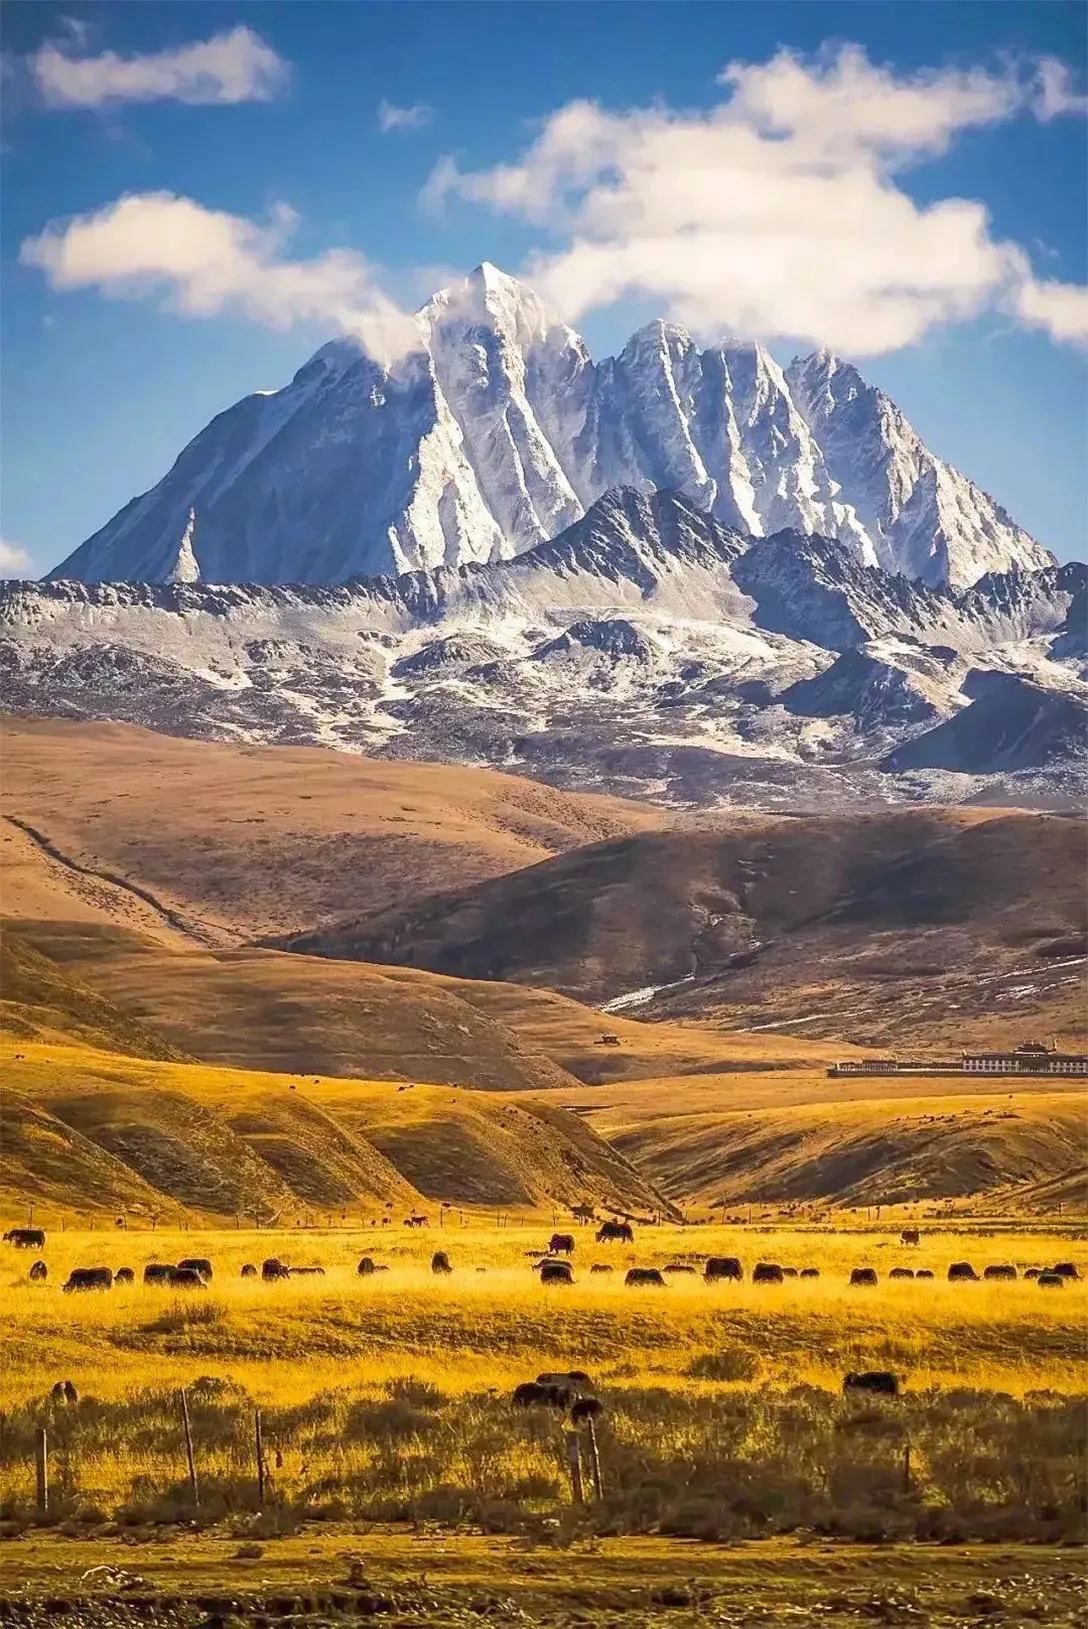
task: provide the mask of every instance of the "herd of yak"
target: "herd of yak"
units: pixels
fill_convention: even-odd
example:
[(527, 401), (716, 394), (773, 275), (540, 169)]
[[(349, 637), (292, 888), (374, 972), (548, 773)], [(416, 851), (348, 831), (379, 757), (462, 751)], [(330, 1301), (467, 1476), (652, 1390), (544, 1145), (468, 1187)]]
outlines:
[[(572, 1234), (553, 1233), (546, 1250), (528, 1252), (542, 1285), (569, 1285), (575, 1282), (571, 1260), (576, 1241)], [(143, 1283), (181, 1288), (203, 1288), (214, 1275), (209, 1259), (192, 1257), (173, 1263), (150, 1262), (143, 1270)], [(61, 1287), (65, 1292), (109, 1289), (115, 1284), (133, 1283), (136, 1275), (131, 1267), (74, 1267)], [(626, 1271), (624, 1282), (627, 1287), (666, 1287), (670, 1276), (698, 1275), (699, 1267), (676, 1261), (660, 1268), (633, 1266)], [(248, 1262), (241, 1269), (241, 1277), (272, 1282), (292, 1277), (325, 1275), (322, 1266), (292, 1267), (272, 1256), (259, 1267)], [(818, 1280), (821, 1271), (813, 1266), (795, 1267), (760, 1260), (750, 1272), (753, 1284), (780, 1284), (790, 1279)], [(744, 1280), (745, 1272), (739, 1257), (709, 1256), (702, 1268), (702, 1278), (707, 1283)], [(1075, 1264), (1063, 1261), (1050, 1268), (1027, 1267), (1022, 1276), (1046, 1288), (1058, 1288), (1079, 1276)], [(46, 1235), (42, 1228), (12, 1228), (3, 1234), (3, 1242), (18, 1248), (45, 1249)], [(596, 1234), (597, 1243), (634, 1243), (634, 1232), (628, 1222), (605, 1222)], [(946, 1271), (949, 1283), (977, 1281), (980, 1276), (970, 1262), (953, 1262)], [(1020, 1275), (1012, 1263), (987, 1264), (981, 1275), (982, 1280), (1016, 1280)], [(865, 1266), (851, 1269), (848, 1284), (859, 1288), (876, 1286), (880, 1280), (876, 1268)], [(889, 1279), (933, 1280), (932, 1269), (896, 1266), (887, 1275)], [(453, 1269), (446, 1251), (435, 1251), (430, 1268), (436, 1276), (452, 1275)], [(358, 1263), (357, 1276), (366, 1278), (389, 1270), (366, 1254)], [(47, 1262), (38, 1258), (28, 1272), (32, 1282), (48, 1280)], [(590, 1266), (590, 1275), (613, 1273), (613, 1265), (597, 1261)], [(901, 1235), (902, 1243), (918, 1244), (919, 1234), (909, 1229)]]

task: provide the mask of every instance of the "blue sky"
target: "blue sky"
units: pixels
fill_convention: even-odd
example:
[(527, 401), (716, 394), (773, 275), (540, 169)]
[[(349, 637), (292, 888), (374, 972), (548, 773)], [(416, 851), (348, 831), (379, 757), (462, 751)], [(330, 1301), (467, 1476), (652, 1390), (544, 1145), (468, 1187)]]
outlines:
[[(489, 259), (512, 273), (528, 266), (602, 356), (650, 315), (671, 314), (703, 334), (758, 330), (782, 359), (826, 341), (896, 399), (931, 448), (973, 477), (1062, 558), (1084, 553), (1087, 418), (1081, 289), (1088, 276), (1088, 170), (1084, 115), (1085, 9), (1079, 3), (873, 4), (502, 3), (292, 4), (33, 4), (4, 3), (4, 74), (1, 535), (30, 573), (47, 569), (166, 471), (184, 444), (216, 413), (252, 390), (277, 387), (340, 325), (417, 304), (448, 274)], [(735, 184), (730, 153), (757, 154), (758, 220)], [(733, 121), (723, 133), (709, 115), (729, 102)], [(227, 35), (208, 59), (185, 53)], [(729, 63), (747, 64), (724, 86), (717, 78)]]

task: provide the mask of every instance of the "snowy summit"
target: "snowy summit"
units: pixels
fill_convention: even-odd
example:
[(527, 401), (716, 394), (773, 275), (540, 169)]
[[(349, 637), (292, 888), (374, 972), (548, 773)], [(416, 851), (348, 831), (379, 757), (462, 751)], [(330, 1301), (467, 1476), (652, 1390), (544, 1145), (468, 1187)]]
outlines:
[(334, 584), (358, 576), (508, 559), (554, 537), (579, 519), (608, 489), (677, 490), (726, 526), (761, 538), (784, 529), (839, 540), (862, 564), (960, 590), (987, 573), (1047, 567), (1052, 559), (987, 493), (929, 452), (897, 407), (849, 364), (822, 350), (783, 369), (760, 344), (734, 342), (702, 350), (682, 327), (656, 320), (636, 332), (618, 356), (595, 363), (580, 335), (553, 316), (530, 288), (485, 262), (462, 282), (435, 295), (416, 316), (420, 345), (392, 367), (381, 366), (348, 339), (326, 344), (278, 393), (250, 395), (214, 419), (184, 450), (158, 486), (133, 501), (54, 570), (53, 580)]

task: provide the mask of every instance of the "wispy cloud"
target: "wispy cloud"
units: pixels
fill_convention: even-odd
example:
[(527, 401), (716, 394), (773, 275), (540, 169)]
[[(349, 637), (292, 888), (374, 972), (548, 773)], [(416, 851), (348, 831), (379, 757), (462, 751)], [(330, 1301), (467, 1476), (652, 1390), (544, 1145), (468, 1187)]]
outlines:
[(28, 552), (19, 545), (12, 544), (0, 539), (0, 576), (8, 577), (24, 575), (31, 562)]
[(87, 40), (81, 26), (67, 19), (64, 39), (48, 41), (28, 59), (31, 75), (45, 104), (52, 108), (97, 108), (111, 105), (173, 100), (193, 105), (229, 104), (273, 99), (289, 78), (289, 65), (256, 33), (244, 25), (210, 38), (155, 53), (123, 57), (110, 50), (95, 56), (82, 55)]
[(167, 307), (187, 317), (211, 317), (230, 310), (278, 330), (300, 321), (317, 321), (357, 338), (374, 355), (390, 361), (419, 343), (418, 328), (376, 285), (370, 264), (357, 251), (335, 248), (308, 260), (290, 258), (285, 250), (298, 218), (284, 203), (274, 206), (267, 226), (223, 211), (210, 210), (190, 199), (162, 192), (123, 196), (95, 213), (49, 223), (43, 232), (22, 242), (20, 262), (42, 269), (52, 287), (61, 291), (92, 287), (113, 298), (164, 297)]
[(590, 102), (572, 102), (547, 118), (539, 137), (517, 161), (466, 174), (448, 157), (438, 163), (422, 195), (432, 205), (452, 194), (534, 222), (564, 243), (558, 252), (530, 259), (528, 276), (571, 319), (625, 297), (645, 297), (707, 338), (729, 332), (875, 354), (913, 344), (938, 325), (997, 309), (1045, 329), (1058, 341), (1076, 342), (1085, 330), (1085, 292), (1069, 285), (1036, 282), (1025, 249), (994, 237), (984, 204), (957, 197), (920, 204), (899, 184), (898, 173), (923, 157), (944, 152), (960, 133), (1029, 113), (1042, 121), (1086, 110), (1063, 65), (1052, 60), (1010, 65), (1003, 71), (936, 69), (904, 76), (871, 63), (860, 46), (847, 45), (810, 61), (783, 49), (763, 64), (733, 63), (719, 77), (724, 99), (709, 112), (692, 114), (659, 106), (614, 114)]
[(378, 108), (378, 122), (380, 130), (384, 133), (402, 130), (420, 128), (430, 123), (433, 117), (433, 110), (425, 104), (416, 104), (408, 106), (398, 106), (382, 99)]

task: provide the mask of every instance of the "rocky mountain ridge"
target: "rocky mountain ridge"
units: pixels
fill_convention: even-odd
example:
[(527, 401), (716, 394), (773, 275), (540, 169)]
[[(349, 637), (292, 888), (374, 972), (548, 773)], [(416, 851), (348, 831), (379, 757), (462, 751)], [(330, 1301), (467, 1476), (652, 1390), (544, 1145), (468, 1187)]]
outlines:
[(977, 800), (1064, 808), (1084, 793), (1088, 700), (1083, 621), (1088, 568), (1078, 564), (987, 574), (963, 592), (933, 586), (860, 563), (851, 544), (787, 531), (760, 538), (728, 528), (680, 493), (611, 491), (560, 535), (512, 558), (325, 585), (27, 582), (0, 589), (0, 695), (11, 710), (136, 722), (182, 735), (333, 747), (389, 757), (461, 762), (511, 769), (560, 786), (602, 789), (677, 804), (775, 808), (872, 805), (900, 799)]
[(594, 363), (581, 336), (549, 313), (533, 290), (485, 263), (461, 283), (436, 295), (416, 316), (419, 346), (391, 368), (377, 363), (349, 339), (326, 344), (282, 390), (251, 395), (214, 419), (186, 448), (159, 485), (132, 501), (54, 570), (54, 579), (335, 584), (355, 577), (507, 560), (562, 534), (612, 488), (675, 489), (727, 528), (762, 538), (784, 530), (838, 539), (860, 564), (962, 590), (986, 572), (1044, 568), (1052, 559), (987, 493), (929, 452), (897, 407), (840, 358), (820, 351), (783, 369), (761, 345), (733, 342), (702, 350), (681, 327), (656, 320), (635, 333), (618, 356)]

